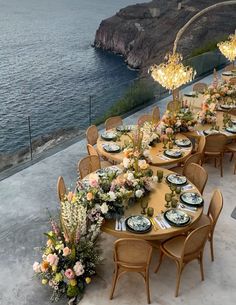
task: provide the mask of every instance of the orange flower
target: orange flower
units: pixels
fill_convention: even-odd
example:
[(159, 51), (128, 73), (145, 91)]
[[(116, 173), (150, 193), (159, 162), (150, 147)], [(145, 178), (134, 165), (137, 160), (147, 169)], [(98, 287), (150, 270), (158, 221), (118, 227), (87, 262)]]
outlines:
[(42, 272), (46, 272), (47, 271), (49, 266), (49, 262), (45, 261), (44, 260), (41, 264), (41, 270)]
[(68, 201), (70, 202), (72, 200), (73, 196), (73, 192), (69, 192), (67, 196)]
[(93, 194), (90, 192), (88, 193), (87, 194), (87, 200), (90, 201), (94, 198)]

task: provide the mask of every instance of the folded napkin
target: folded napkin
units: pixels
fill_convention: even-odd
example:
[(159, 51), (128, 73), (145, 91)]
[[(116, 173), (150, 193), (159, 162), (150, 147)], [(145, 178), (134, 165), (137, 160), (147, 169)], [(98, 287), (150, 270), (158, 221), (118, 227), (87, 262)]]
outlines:
[(172, 159), (168, 157), (163, 155), (159, 155), (158, 157), (163, 160), (170, 160)]
[(196, 131), (198, 135), (203, 136), (204, 134), (204, 132), (202, 131)]
[(154, 218), (154, 219), (161, 229), (164, 229), (162, 230), (166, 229), (162, 223), (155, 217)]
[(121, 231), (120, 221), (117, 219), (116, 218), (115, 227), (116, 232), (117, 231)]
[(171, 228), (171, 226), (162, 216), (162, 220), (161, 220), (163, 224), (164, 224), (167, 229)]
[(120, 220), (116, 219), (115, 226), (115, 230), (118, 231), (126, 231), (126, 229), (125, 218), (121, 218)]
[(182, 186), (181, 190), (184, 191), (194, 189), (193, 185), (189, 184)]
[(195, 213), (197, 211), (196, 208), (187, 207), (187, 206), (180, 204), (179, 203), (178, 208), (185, 211), (189, 211)]

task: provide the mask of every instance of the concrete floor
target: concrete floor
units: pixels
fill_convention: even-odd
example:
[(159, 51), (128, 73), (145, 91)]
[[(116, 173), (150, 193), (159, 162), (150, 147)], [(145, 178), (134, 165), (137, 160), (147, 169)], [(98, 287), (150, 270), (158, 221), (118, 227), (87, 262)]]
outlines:
[[(32, 265), (34, 261), (40, 259), (40, 248), (44, 243), (43, 232), (47, 231), (49, 227), (47, 209), (54, 215), (58, 207), (56, 192), (57, 177), (62, 174), (68, 186), (72, 188), (76, 179), (76, 162), (86, 154), (86, 142), (83, 140), (0, 182), (0, 305), (43, 305), (50, 304), (50, 289), (43, 287), (38, 280), (33, 277)], [(235, 304), (236, 296), (235, 286), (236, 282), (236, 220), (229, 217), (236, 204), (236, 175), (233, 175), (233, 163), (229, 161), (229, 156), (225, 157), (224, 164), (224, 178), (220, 178), (219, 171), (210, 164), (206, 166), (209, 173), (209, 178), (205, 193), (206, 202), (205, 209), (207, 209), (209, 199), (213, 189), (217, 187), (223, 192), (224, 200), (224, 207), (215, 231), (215, 262), (211, 263), (210, 259), (209, 244), (207, 244), (204, 258), (205, 276), (205, 281), (201, 283), (199, 266), (197, 262), (190, 263), (183, 272), (180, 289), (180, 294), (178, 298), (174, 298), (176, 268), (174, 263), (167, 259), (165, 259), (157, 275), (152, 272), (157, 261), (158, 254), (154, 252), (150, 275), (150, 285), (152, 304), (170, 305), (175, 304), (200, 305), (226, 305)], [(103, 249), (104, 263), (99, 267), (98, 274), (87, 290), (81, 305), (127, 304), (146, 304), (146, 297), (143, 282), (139, 275), (131, 274), (124, 275), (117, 287), (113, 300), (109, 301), (109, 296), (112, 274), (112, 249), (114, 238), (102, 233), (101, 240), (101, 245)], [(140, 113), (148, 112), (152, 107), (147, 108), (126, 119), (128, 123), (135, 122)], [(157, 103), (164, 112), (166, 100)], [(59, 301), (59, 305), (66, 304), (66, 299)], [(208, 77), (203, 81), (210, 82), (212, 77)], [(186, 87), (186, 92), (192, 89)]]

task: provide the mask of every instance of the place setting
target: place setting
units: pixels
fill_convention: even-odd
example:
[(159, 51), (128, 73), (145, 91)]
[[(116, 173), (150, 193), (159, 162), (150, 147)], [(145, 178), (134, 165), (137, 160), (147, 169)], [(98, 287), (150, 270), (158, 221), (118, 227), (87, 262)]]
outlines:
[(119, 145), (115, 143), (103, 143), (102, 146), (105, 151), (109, 153), (118, 153), (122, 150), (121, 149), (120, 145)]

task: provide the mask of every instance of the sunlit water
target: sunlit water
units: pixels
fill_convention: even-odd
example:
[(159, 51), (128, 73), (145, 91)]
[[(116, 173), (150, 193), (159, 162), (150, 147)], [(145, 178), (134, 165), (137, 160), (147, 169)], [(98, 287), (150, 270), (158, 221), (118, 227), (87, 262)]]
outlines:
[(88, 126), (88, 105), (89, 95), (92, 95), (92, 110), (94, 117), (101, 114), (122, 95), (124, 91), (132, 80), (138, 76), (136, 72), (128, 70), (121, 57), (95, 50), (91, 45), (94, 40), (96, 30), (102, 20), (112, 15), (121, 8), (133, 3), (146, 2), (141, 0), (0, 0), (0, 153), (12, 152), (25, 146), (28, 142), (27, 116), (31, 115), (33, 137), (53, 132), (61, 128), (84, 127)]

